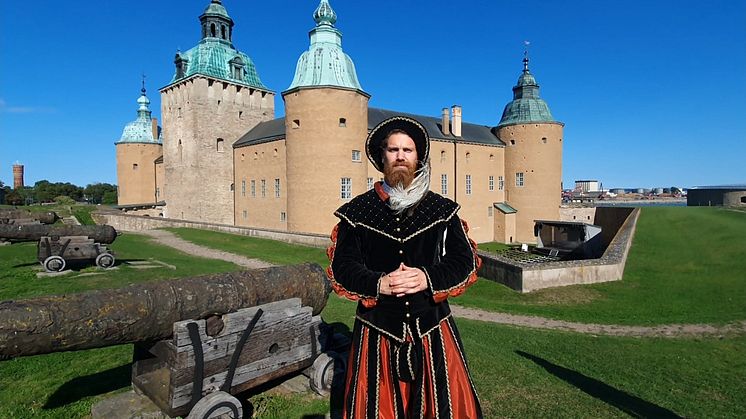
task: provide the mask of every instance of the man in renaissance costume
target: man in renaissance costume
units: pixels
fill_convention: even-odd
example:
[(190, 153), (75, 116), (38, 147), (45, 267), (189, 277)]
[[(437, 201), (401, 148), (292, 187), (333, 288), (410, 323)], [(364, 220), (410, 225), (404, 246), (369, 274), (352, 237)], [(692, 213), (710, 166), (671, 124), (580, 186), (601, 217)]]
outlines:
[(384, 182), (377, 182), (373, 189), (356, 197), (334, 212), (340, 220), (332, 232), (332, 245), (328, 251), (330, 262), (328, 273), (335, 292), (358, 303), (345, 385), (344, 418), (482, 418), (481, 407), (469, 374), (462, 344), (447, 301), (448, 296), (457, 296), (476, 281), (476, 272), (480, 263), (474, 242), (467, 237), (467, 224), (457, 217), (458, 204), (430, 191), (429, 137), (423, 126), (409, 117), (395, 116), (382, 122), (371, 131), (366, 142), (366, 152), (371, 163), (384, 174)]

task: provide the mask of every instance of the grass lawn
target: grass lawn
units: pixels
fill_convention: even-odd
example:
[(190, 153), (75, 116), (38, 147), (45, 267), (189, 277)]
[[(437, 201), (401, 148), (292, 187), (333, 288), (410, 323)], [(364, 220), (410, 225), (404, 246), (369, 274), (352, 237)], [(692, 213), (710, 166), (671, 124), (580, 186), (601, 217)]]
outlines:
[(746, 318), (746, 213), (717, 208), (697, 207), (648, 207), (642, 209), (622, 281), (546, 289), (526, 294), (521, 294), (488, 280), (481, 280), (456, 301), (461, 305), (495, 311), (535, 315), (573, 321), (612, 324), (647, 325), (674, 323), (725, 323)]
[[(524, 329), (461, 319), (457, 320), (486, 417), (664, 417), (674, 415), (689, 417), (746, 417), (746, 336), (702, 339), (623, 338)], [(713, 322), (744, 318), (744, 280), (737, 277), (746, 262), (734, 256), (738, 248), (743, 256), (746, 214), (712, 209), (684, 208), (644, 208), (623, 281), (583, 287), (568, 287), (522, 295), (483, 279), (454, 303), (517, 313), (532, 313), (587, 322), (646, 324), (673, 322)], [(92, 404), (104, 394), (130, 388), (131, 345), (0, 361), (0, 418), (75, 418), (88, 416)], [(35, 244), (0, 246), (0, 300), (123, 286), (129, 283), (240, 269), (231, 263), (197, 258), (151, 243), (144, 235), (124, 234), (112, 246), (119, 260), (146, 260), (152, 257), (176, 267), (138, 271), (127, 266), (92, 277), (36, 279)], [(201, 230), (174, 229), (177, 235), (200, 244), (280, 264), (308, 261), (325, 264), (324, 250)], [(261, 418), (296, 418), (328, 412), (328, 401), (311, 396), (279, 396), (264, 393), (250, 397)], [(332, 294), (321, 316), (341, 330), (351, 329), (355, 305)], [(685, 261), (698, 254), (704, 262), (689, 264)], [(730, 296), (741, 299), (731, 304), (725, 301)], [(681, 308), (696, 303), (703, 307)], [(720, 299), (720, 306), (709, 301)]]

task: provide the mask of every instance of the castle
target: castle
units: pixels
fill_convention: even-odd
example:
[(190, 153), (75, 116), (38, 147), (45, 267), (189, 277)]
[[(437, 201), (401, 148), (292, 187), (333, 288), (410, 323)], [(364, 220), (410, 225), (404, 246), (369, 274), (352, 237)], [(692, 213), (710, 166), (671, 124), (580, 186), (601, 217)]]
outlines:
[(250, 57), (233, 47), (233, 21), (220, 0), (211, 0), (200, 19), (202, 39), (194, 48), (175, 54), (173, 79), (161, 91), (162, 133), (151, 116), (144, 88), (138, 102), (138, 118), (126, 126), (120, 140), (116, 142), (120, 208), (164, 217), (301, 233), (328, 234), (335, 223), (334, 210), (353, 197), (373, 187), (382, 176), (365, 157), (364, 145), (368, 131), (390, 115), (409, 115), (423, 124), (431, 137), (431, 189), (461, 204), (460, 216), (469, 222), (471, 237), (478, 242), (534, 242), (534, 220), (558, 220), (561, 194), (563, 124), (554, 120), (546, 103), (539, 96), (539, 87), (524, 57), (522, 72), (499, 122), (493, 127), (463, 122), (461, 106), (442, 109), (440, 118), (369, 107), (370, 94), (361, 87), (352, 59), (342, 50), (342, 34), (335, 26), (337, 17), (328, 0), (321, 0), (313, 15), (315, 25), (309, 33), (310, 47), (300, 56), (291, 85), (281, 93), (285, 106), (285, 117), (274, 118), (275, 93), (262, 83)]

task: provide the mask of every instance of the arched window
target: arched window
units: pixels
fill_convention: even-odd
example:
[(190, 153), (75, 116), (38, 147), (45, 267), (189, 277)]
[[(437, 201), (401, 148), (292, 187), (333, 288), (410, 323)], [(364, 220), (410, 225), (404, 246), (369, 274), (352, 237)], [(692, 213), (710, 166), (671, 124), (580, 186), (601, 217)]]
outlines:
[(216, 150), (219, 152), (224, 152), (224, 141), (222, 138), (218, 138), (216, 141)]
[(212, 37), (216, 37), (216, 28), (214, 23), (212, 23), (210, 28), (211, 36)]
[(226, 38), (226, 27), (223, 25), (221, 25), (221, 38), (225, 40)]

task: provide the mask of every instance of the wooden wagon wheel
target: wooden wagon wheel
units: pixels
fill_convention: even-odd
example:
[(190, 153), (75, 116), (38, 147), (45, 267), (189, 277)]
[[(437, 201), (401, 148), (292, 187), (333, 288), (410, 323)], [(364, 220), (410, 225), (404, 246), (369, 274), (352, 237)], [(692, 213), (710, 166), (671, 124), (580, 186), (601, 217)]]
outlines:
[(66, 265), (65, 260), (61, 256), (53, 255), (46, 258), (42, 263), (43, 267), (49, 272), (59, 272), (63, 271)]
[(186, 419), (203, 419), (220, 418), (241, 419), (243, 416), (243, 408), (239, 400), (228, 393), (221, 391), (217, 391), (207, 395), (199, 400), (192, 409)]

